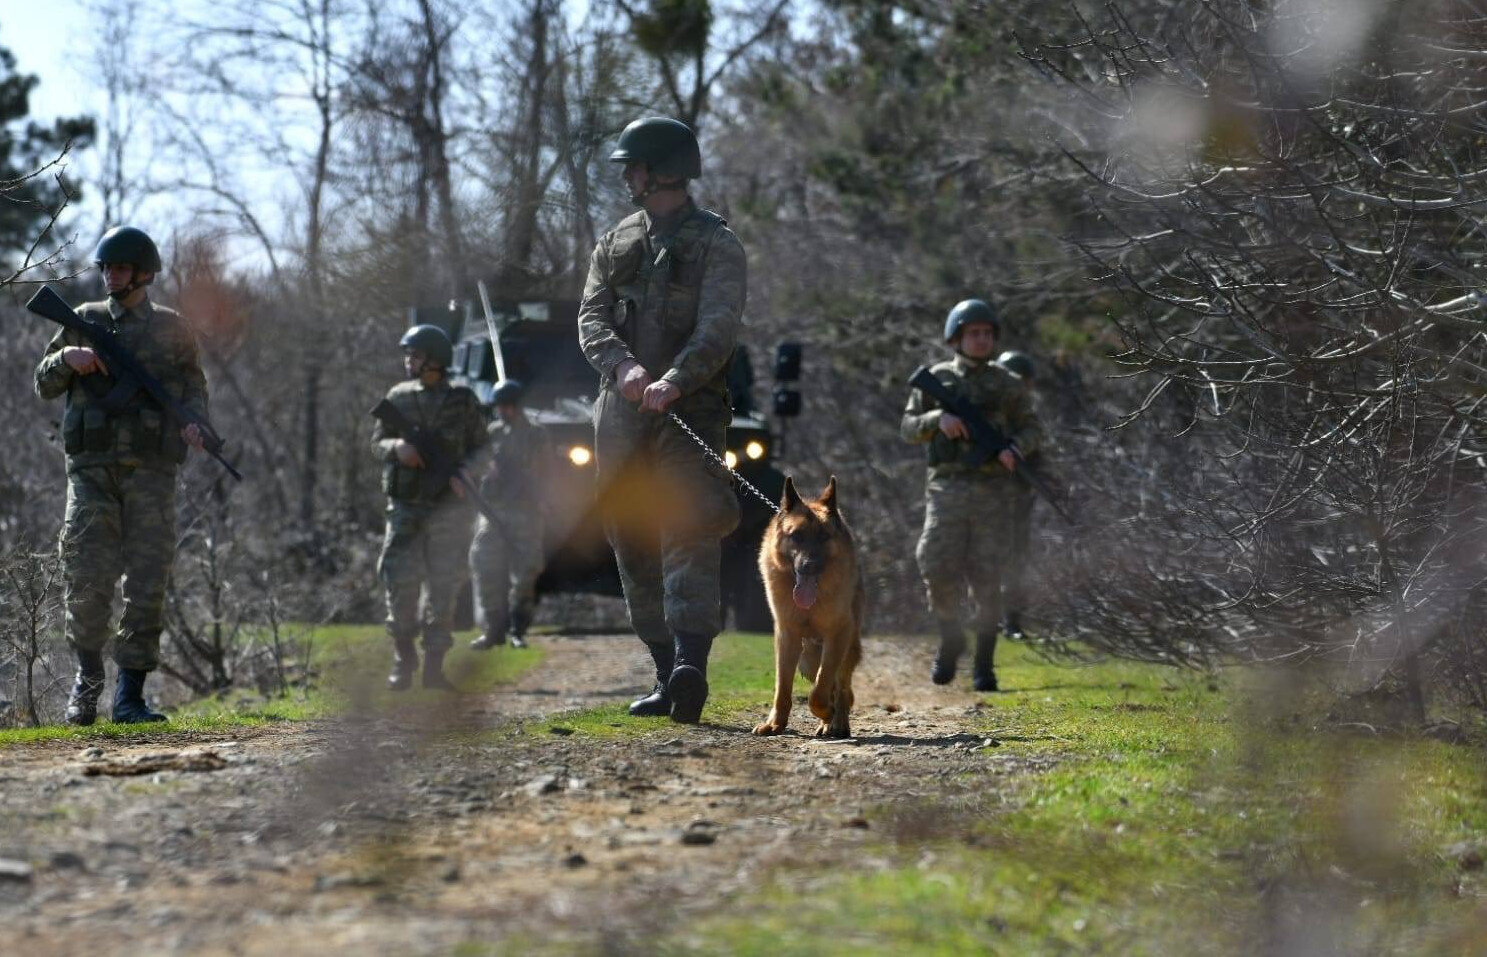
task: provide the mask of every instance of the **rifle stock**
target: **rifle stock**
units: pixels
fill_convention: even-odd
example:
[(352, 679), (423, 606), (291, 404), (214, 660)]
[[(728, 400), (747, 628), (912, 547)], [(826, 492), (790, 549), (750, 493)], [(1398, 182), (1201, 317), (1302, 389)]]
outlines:
[(965, 423), (975, 447), (970, 458), (971, 465), (979, 465), (1009, 449), (1017, 459), (1017, 468), (1014, 473), (1044, 498), (1060, 517), (1070, 524), (1074, 524), (1074, 519), (1046, 481), (1027, 461), (1019, 448), (998, 429), (986, 420), (971, 403), (953, 393), (925, 367), (921, 365), (910, 378), (909, 384), (939, 402), (941, 407), (955, 415)]
[(81, 316), (49, 285), (43, 285), (26, 304), (27, 310), (84, 336), (103, 359), (115, 381), (112, 389), (90, 389), (108, 408), (118, 409), (142, 388), (179, 426), (195, 425), (203, 438), (203, 450), (221, 464), (234, 479), (241, 481), (243, 476), (222, 455), (225, 442), (207, 418), (187, 408), (169, 394), (162, 383), (137, 360), (109, 329)]

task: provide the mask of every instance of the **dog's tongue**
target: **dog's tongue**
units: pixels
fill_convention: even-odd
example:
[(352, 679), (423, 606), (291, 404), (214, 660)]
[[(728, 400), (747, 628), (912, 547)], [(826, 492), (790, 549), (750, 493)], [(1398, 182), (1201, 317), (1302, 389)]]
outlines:
[(810, 609), (817, 600), (817, 580), (812, 577), (797, 577), (792, 596), (794, 602), (800, 609)]

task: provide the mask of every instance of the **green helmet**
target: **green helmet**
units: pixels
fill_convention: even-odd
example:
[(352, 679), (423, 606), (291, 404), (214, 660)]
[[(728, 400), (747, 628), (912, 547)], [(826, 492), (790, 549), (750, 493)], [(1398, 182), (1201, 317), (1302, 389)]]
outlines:
[(524, 398), (525, 387), (519, 380), (511, 379), (505, 379), (497, 384), (492, 393), (492, 403), (496, 405), (521, 405)]
[(447, 333), (438, 326), (424, 324), (412, 327), (401, 337), (400, 346), (406, 350), (416, 350), (424, 354), (427, 359), (443, 368), (448, 368), (453, 362), (453, 346)]
[(152, 239), (142, 230), (129, 226), (118, 226), (107, 230), (96, 246), (92, 258), (96, 264), (129, 264), (141, 272), (156, 273), (162, 271), (162, 262), (158, 249)]
[(634, 161), (645, 163), (654, 174), (692, 179), (701, 177), (701, 153), (697, 140), (692, 130), (682, 122), (666, 117), (649, 117), (632, 122), (622, 131), (616, 147), (610, 156), (610, 161), (626, 163)]
[(990, 305), (980, 299), (967, 299), (954, 306), (947, 315), (944, 330), (944, 342), (953, 343), (965, 325), (976, 322), (990, 323), (996, 336), (1001, 334), (1001, 322)]
[(997, 364), (1018, 377), (1026, 381), (1032, 381), (1035, 369), (1033, 361), (1027, 354), (1016, 351), (1005, 351), (998, 357)]

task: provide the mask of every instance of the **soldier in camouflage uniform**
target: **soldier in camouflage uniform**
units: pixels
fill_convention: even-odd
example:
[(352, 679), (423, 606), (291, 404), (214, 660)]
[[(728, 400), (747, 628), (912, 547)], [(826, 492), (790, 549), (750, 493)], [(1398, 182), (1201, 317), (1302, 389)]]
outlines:
[(712, 642), (721, 626), (720, 542), (739, 522), (739, 506), (727, 477), (665, 413), (673, 412), (720, 455), (731, 414), (725, 379), (745, 305), (746, 263), (744, 248), (722, 218), (696, 205), (687, 193), (687, 181), (701, 174), (701, 154), (691, 129), (673, 119), (651, 118), (635, 121), (624, 130), (610, 160), (624, 163), (623, 177), (634, 202), (642, 208), (602, 237), (593, 252), (578, 321), (581, 349), (600, 375), (601, 389), (595, 408), (596, 452), (608, 533), (617, 559), (632, 627), (648, 648), (657, 673), (653, 692), (630, 705), (632, 715), (669, 716), (682, 724), (698, 722), (707, 695), (706, 666)]
[[(1022, 615), (1026, 602), (1027, 565), (1030, 557), (1031, 519), (1038, 495), (1028, 482), (1017, 481), (1014, 486), (1008, 559), (1003, 578), (1003, 633), (1010, 638), (1023, 639)], [(996, 363), (1016, 377), (1036, 409), (1034, 392), (1034, 366), (1030, 357), (1022, 352), (1006, 351), (998, 357)], [(1029, 465), (1040, 470), (1041, 453), (1036, 451), (1026, 457)]]
[[(941, 638), (931, 677), (937, 685), (951, 682), (965, 645), (962, 605), (969, 596), (975, 607), (969, 623), (976, 638), (972, 685), (979, 691), (996, 691), (994, 654), (1001, 614), (1001, 578), (1009, 559), (1009, 544), (1019, 483), (1015, 480), (1016, 458), (1009, 449), (976, 468), (962, 460), (973, 447), (964, 422), (915, 389), (900, 422), (904, 440), (929, 446), (925, 525), (915, 552)], [(991, 307), (978, 299), (957, 303), (948, 315), (943, 338), (957, 351), (954, 359), (934, 365), (930, 371), (951, 390), (976, 405), (987, 422), (1001, 430), (1025, 456), (1036, 452), (1041, 435), (1029, 398), (1014, 376), (992, 361), (1001, 324)]]
[[(65, 715), (69, 724), (92, 725), (104, 682), (103, 650), (109, 638), (114, 590), (122, 579), (123, 611), (112, 652), (119, 674), (111, 716), (116, 723), (141, 723), (167, 720), (147, 706), (143, 692), (147, 674), (158, 667), (164, 596), (176, 548), (175, 507), (176, 472), (189, 447), (201, 448), (202, 436), (196, 425), (180, 428), (143, 389), (121, 400), (105, 396), (113, 382), (109, 369), (81, 335), (65, 328), (52, 339), (35, 371), (35, 390), (43, 400), (66, 396), (62, 428), (68, 483), (66, 510), (60, 542), (65, 584), (65, 635), (79, 665)], [(123, 344), (185, 408), (206, 416), (207, 390), (192, 329), (178, 313), (150, 302), (145, 289), (162, 267), (158, 249), (146, 233), (131, 227), (117, 227), (106, 232), (92, 256), (103, 274), (108, 300), (80, 305), (78, 314), (113, 328)]]
[[(452, 478), (448, 487), (431, 494), (423, 485), (419, 471), (426, 466), (416, 448), (402, 436), (394, 433), (379, 420), (372, 441), (384, 464), (384, 490), (388, 496), (385, 537), (378, 568), (386, 592), (387, 630), (394, 646), (394, 664), (387, 683), (395, 692), (410, 688), (419, 660), (413, 643), (422, 628), (424, 654), (423, 688), (454, 690), (442, 671), (443, 659), (451, 646), (455, 603), (465, 575), (475, 507)], [(448, 383), (445, 372), (452, 360), (452, 345), (445, 331), (429, 324), (411, 328), (401, 339), (408, 380), (393, 387), (386, 397), (411, 421), (438, 438), (468, 470), (478, 469), (488, 442), (485, 417), (474, 391)]]
[(506, 380), (497, 385), (492, 395), (497, 417), (488, 428), (491, 439), (491, 465), (481, 484), (481, 495), (499, 511), (500, 521), (493, 523), (481, 515), (470, 554), (476, 601), (482, 612), (483, 634), (470, 644), (475, 650), (486, 650), (505, 643), (509, 627), (512, 647), (523, 647), (535, 604), (535, 584), (544, 567), (543, 530), (540, 492), (545, 466), (552, 458), (552, 449), (544, 430), (530, 421), (522, 408), (523, 386), (517, 380)]

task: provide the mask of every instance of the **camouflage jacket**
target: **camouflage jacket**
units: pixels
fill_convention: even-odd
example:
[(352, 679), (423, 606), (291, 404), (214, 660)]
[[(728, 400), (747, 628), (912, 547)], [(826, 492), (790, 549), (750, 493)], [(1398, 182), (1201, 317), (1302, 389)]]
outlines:
[(720, 217), (689, 202), (673, 216), (654, 222), (644, 210), (631, 215), (599, 240), (592, 255), (578, 320), (581, 349), (606, 386), (613, 384), (616, 370), (625, 360), (637, 360), (653, 377), (674, 383), (685, 399), (699, 393), (726, 397), (725, 371), (736, 342), (746, 298), (746, 256), (741, 243)]
[[(444, 380), (430, 387), (415, 379), (396, 384), (386, 396), (408, 419), (438, 437), (473, 477), (483, 465), (488, 447), (487, 421), (476, 394), (468, 388), (450, 385)], [(421, 470), (404, 466), (398, 461), (395, 448), (402, 437), (377, 420), (372, 441), (384, 463), (383, 489), (393, 501), (420, 503), (443, 500), (451, 494), (447, 487), (440, 490), (432, 499), (428, 499), (421, 487)]]
[[(66, 396), (61, 432), (69, 470), (96, 465), (130, 465), (172, 470), (185, 459), (187, 447), (180, 434), (181, 425), (166, 414), (155, 400), (141, 389), (118, 409), (106, 409), (92, 388), (103, 392), (114, 383), (110, 375), (78, 376), (60, 354), (66, 347), (91, 345), (82, 334), (63, 328), (52, 339), (34, 372), (35, 391), (43, 400)], [(200, 364), (194, 331), (178, 312), (145, 300), (130, 310), (111, 300), (81, 304), (75, 311), (82, 317), (111, 327), (122, 345), (187, 409), (207, 415), (207, 384)]]
[(533, 508), (542, 485), (543, 473), (553, 453), (546, 431), (522, 415), (508, 423), (498, 418), (488, 426), (491, 449), (491, 468), (481, 482), (481, 492), (495, 507), (503, 509), (514, 502)]
[[(956, 394), (967, 398), (988, 422), (1013, 441), (1024, 455), (1030, 457), (1038, 454), (1042, 436), (1029, 392), (1017, 378), (992, 361), (978, 362), (957, 354), (953, 360), (942, 362), (931, 367), (932, 374)], [(936, 401), (915, 389), (911, 393), (901, 421), (900, 434), (908, 442), (928, 445), (930, 477), (968, 473), (974, 469), (963, 461), (974, 445), (970, 440), (951, 440), (938, 429), (941, 410)], [(1009, 474), (995, 458), (991, 458), (974, 470), (992, 476)]]

